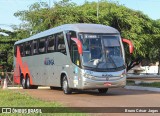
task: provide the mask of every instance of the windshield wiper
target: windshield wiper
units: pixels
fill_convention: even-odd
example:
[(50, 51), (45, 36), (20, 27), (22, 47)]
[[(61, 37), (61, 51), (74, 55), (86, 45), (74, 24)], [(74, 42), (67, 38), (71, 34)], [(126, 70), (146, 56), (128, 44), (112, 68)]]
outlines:
[(116, 68), (118, 68), (116, 64), (110, 55), (107, 55), (108, 59), (109, 58)]
[(100, 61), (99, 59), (97, 65), (96, 63), (96, 68), (98, 68), (99, 64), (104, 62)]

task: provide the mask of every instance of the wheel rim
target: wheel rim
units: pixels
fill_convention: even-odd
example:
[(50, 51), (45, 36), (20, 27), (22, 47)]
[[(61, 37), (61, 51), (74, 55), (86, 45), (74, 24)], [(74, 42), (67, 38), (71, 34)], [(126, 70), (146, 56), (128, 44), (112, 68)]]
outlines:
[(27, 79), (27, 85), (28, 89), (30, 85), (30, 81), (28, 77)]
[(67, 81), (65, 79), (63, 82), (63, 89), (66, 94), (67, 88)]

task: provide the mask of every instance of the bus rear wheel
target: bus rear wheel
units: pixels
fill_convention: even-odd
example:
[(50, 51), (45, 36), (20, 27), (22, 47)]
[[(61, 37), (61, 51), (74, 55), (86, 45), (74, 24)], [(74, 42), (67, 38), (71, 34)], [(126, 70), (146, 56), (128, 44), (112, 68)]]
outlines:
[(66, 76), (64, 76), (62, 82), (62, 87), (64, 94), (71, 94), (72, 93), (72, 89), (70, 88), (69, 87), (68, 81)]
[(28, 75), (26, 77), (27, 89), (30, 89), (31, 87), (30, 83), (30, 79)]
[(22, 75), (21, 78), (21, 84), (23, 89), (27, 89), (27, 85), (26, 80)]
[(99, 93), (107, 93), (108, 89), (109, 88), (105, 88), (101, 89), (98, 89)]

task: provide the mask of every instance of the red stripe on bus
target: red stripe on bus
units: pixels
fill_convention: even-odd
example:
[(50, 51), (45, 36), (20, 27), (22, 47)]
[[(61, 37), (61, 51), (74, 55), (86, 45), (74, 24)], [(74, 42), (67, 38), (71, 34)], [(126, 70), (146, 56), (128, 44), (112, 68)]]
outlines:
[(32, 78), (30, 74), (29, 67), (28, 69), (28, 65), (25, 61), (23, 64), (22, 58), (20, 53), (20, 49), (17, 45), (17, 51), (16, 64), (16, 68), (15, 66), (16, 69), (14, 73), (14, 79), (16, 80), (13, 80), (17, 83), (20, 83), (20, 75), (19, 66), (20, 68), (20, 69), (24, 76), (25, 79), (27, 77), (25, 77), (27, 73), (28, 73), (30, 80), (30, 84), (33, 84)]

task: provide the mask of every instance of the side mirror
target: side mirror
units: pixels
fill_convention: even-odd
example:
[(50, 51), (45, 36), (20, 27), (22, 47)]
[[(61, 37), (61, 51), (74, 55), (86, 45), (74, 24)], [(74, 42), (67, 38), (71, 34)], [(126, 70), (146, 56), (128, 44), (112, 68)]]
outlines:
[(123, 38), (122, 37), (122, 41), (128, 44), (129, 46), (129, 50), (130, 54), (132, 54), (134, 50), (134, 48), (133, 44), (130, 40)]
[(82, 54), (82, 44), (80, 40), (76, 38), (71, 38), (77, 45), (78, 49), (78, 53), (81, 54)]

